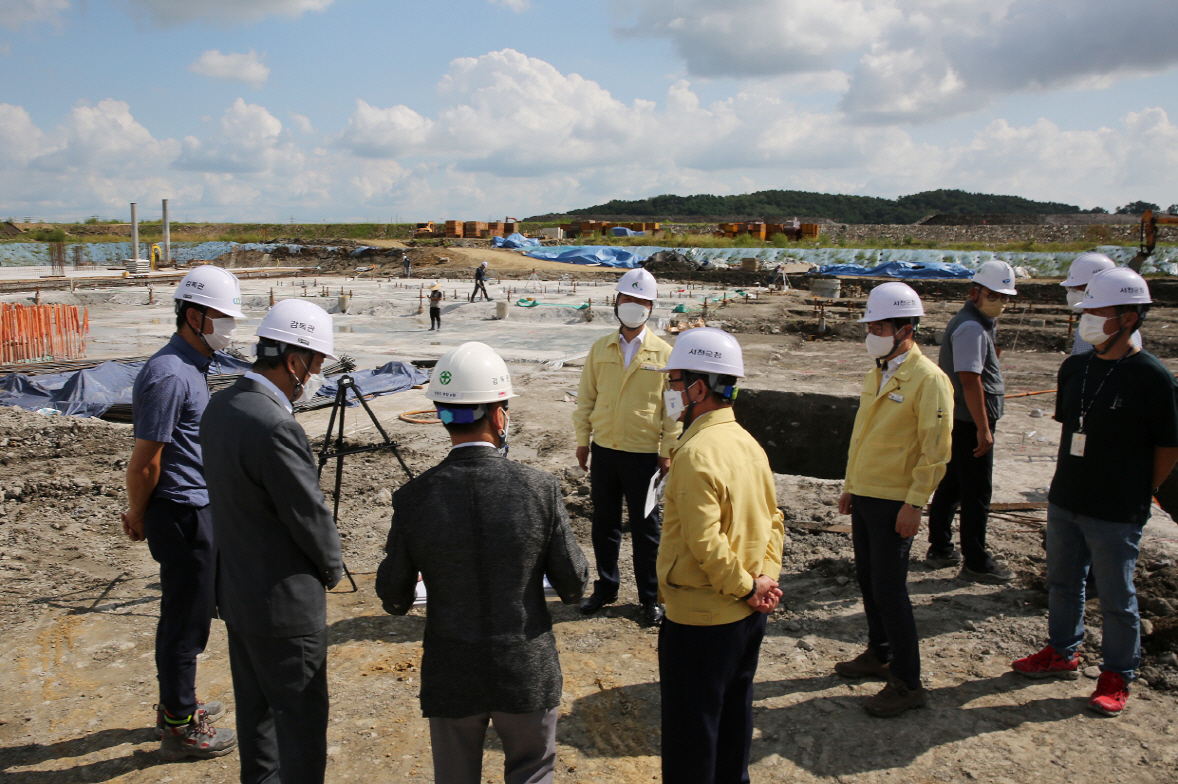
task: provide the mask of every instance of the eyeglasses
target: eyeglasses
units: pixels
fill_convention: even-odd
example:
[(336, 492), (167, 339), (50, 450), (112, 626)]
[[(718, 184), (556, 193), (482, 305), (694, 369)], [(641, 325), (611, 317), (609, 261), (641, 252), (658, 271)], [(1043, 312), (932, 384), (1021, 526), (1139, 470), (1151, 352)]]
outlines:
[(1000, 301), (1004, 303), (1009, 303), (1011, 299), (1010, 295), (1003, 294), (992, 291), (987, 291), (985, 297), (991, 301)]
[[(896, 330), (889, 322), (871, 322), (866, 325), (867, 333), (878, 336), (891, 336), (895, 334)], [(890, 327), (892, 331), (885, 331)]]

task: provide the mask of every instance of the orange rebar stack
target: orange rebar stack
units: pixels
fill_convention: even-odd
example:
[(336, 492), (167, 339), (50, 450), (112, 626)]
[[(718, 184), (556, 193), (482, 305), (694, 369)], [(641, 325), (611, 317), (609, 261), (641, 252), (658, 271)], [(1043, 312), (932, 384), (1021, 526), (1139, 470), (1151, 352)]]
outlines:
[(28, 305), (0, 303), (0, 364), (81, 358), (85, 356), (86, 340), (89, 330), (88, 309), (79, 310), (75, 305)]

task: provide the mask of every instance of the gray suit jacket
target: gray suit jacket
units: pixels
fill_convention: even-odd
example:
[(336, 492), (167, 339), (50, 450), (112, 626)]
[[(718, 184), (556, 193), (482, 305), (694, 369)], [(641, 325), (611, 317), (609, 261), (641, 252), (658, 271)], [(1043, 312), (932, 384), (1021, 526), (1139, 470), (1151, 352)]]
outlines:
[(501, 457), (491, 448), (474, 446), (453, 450), (443, 462), (401, 487), (393, 497), (394, 513), (384, 559), (377, 572), (376, 589), (388, 613), (405, 614), (412, 605), (419, 571), (429, 592), (423, 648), (421, 703), (425, 717), (459, 718), (489, 711), (524, 713), (555, 707), (560, 701), (562, 677), (543, 586), (545, 574), (565, 604), (579, 601), (589, 580), (589, 566), (571, 530), (558, 480), (550, 474)]
[(326, 628), (325, 587), (333, 587), (342, 577), (342, 556), (339, 536), (319, 485), (317, 466), (304, 430), (267, 389), (251, 379), (241, 378), (232, 386), (212, 396), (201, 423), (200, 433), (218, 558), (217, 601), (222, 619), (240, 633), (280, 637), (308, 635)]

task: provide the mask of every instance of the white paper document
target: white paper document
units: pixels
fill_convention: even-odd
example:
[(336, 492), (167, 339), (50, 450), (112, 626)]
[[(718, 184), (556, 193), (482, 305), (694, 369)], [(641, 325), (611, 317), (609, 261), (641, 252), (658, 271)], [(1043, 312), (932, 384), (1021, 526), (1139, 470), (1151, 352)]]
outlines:
[(649, 517), (652, 512), (662, 499), (664, 495), (667, 475), (662, 475), (657, 469), (650, 481), (644, 507), (644, 517)]

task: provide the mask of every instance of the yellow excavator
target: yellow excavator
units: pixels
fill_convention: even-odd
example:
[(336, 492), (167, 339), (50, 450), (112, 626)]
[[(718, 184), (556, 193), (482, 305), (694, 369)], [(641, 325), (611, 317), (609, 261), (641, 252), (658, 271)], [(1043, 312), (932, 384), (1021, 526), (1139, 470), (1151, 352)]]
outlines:
[(1156, 214), (1151, 210), (1146, 210), (1141, 219), (1141, 236), (1138, 254), (1127, 264), (1133, 271), (1139, 273), (1144, 262), (1152, 253), (1155, 247), (1157, 234), (1157, 224), (1163, 224), (1178, 225), (1178, 216), (1164, 213)]

